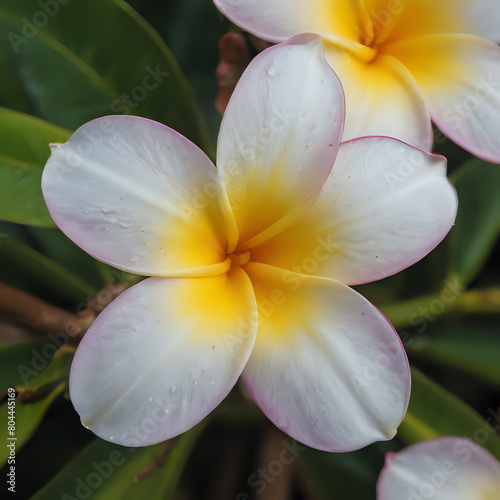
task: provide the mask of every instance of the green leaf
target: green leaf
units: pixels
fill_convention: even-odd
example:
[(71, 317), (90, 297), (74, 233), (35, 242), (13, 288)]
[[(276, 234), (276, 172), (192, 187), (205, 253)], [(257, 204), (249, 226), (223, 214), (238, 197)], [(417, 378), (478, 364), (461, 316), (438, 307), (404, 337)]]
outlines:
[(461, 436), (474, 440), (487, 449), (500, 460), (500, 436), (495, 433), (495, 428), (500, 427), (500, 417), (491, 410), (487, 422), (463, 401), (432, 381), (416, 369), (412, 367), (412, 389), (409, 407), (406, 415), (398, 430), (398, 437), (407, 444), (412, 444), (420, 441), (448, 435)]
[(454, 184), (457, 190), (459, 199), (459, 207), (456, 223), (450, 234), (450, 274), (458, 276), (462, 283), (466, 284), (476, 276), (484, 264), (500, 234), (500, 198), (498, 194), (498, 186), (500, 186), (500, 169), (498, 165), (491, 164), (475, 158), (463, 165), (453, 178)]
[(39, 352), (46, 343), (43, 338), (31, 341), (11, 343), (0, 345), (0, 392), (6, 391), (10, 387), (25, 385), (30, 378), (29, 374), (30, 370), (35, 371), (35, 369), (32, 365), (36, 353)]
[[(134, 114), (151, 118), (169, 125), (198, 143), (203, 144), (206, 134), (191, 90), (176, 61), (159, 35), (126, 2), (119, 0), (94, 0), (63, 2), (50, 2), (50, 7), (41, 8), (41, 3), (30, 0), (17, 0), (13, 2), (2, 2), (0, 9), (0, 41), (11, 62), (11, 74), (6, 73), (10, 68), (0, 68), (2, 78), (20, 78), (37, 115), (60, 126), (73, 129), (98, 116), (114, 114)], [(8, 106), (8, 101), (0, 101), (0, 105)]]
[(65, 142), (69, 136), (70, 132), (28, 115), (0, 107), (0, 218), (8, 221), (37, 226), (50, 227), (54, 226), (43, 199), (41, 188), (41, 176), (43, 168), (50, 154), (49, 142)]
[(446, 365), (474, 375), (494, 384), (500, 387), (500, 372), (499, 368), (500, 350), (500, 339), (497, 320), (483, 321), (478, 325), (477, 321), (473, 323), (462, 320), (460, 323), (440, 322), (434, 325), (430, 325), (423, 334), (415, 336), (406, 346), (408, 352), (414, 355)]
[(105, 285), (116, 281), (119, 277), (118, 271), (98, 261), (85, 252), (66, 236), (57, 228), (42, 228), (30, 227), (28, 232), (36, 241), (36, 248), (49, 258), (67, 269), (84, 282), (95, 288), (100, 289)]
[(8, 107), (14, 110), (32, 114), (31, 104), (23, 86), (20, 76), (17, 72), (12, 60), (7, 57), (7, 50), (3, 50), (0, 48), (0, 67), (4, 76), (2, 79), (2, 85), (0, 85), (0, 103), (8, 104)]
[(128, 448), (97, 439), (86, 448), (73, 460), (51, 481), (30, 500), (52, 500), (56, 498), (71, 500), (84, 497), (93, 500), (159, 500), (173, 497), (182, 471), (191, 450), (206, 423), (202, 422), (178, 438), (173, 444), (164, 463), (159, 465), (147, 475), (137, 480), (140, 472), (155, 464), (155, 459), (160, 458), (168, 442), (143, 448)]
[[(9, 406), (5, 403), (0, 409), (0, 421), (5, 423), (0, 430), (0, 437), (3, 443), (15, 442), (16, 454), (31, 437), (39, 426), (44, 415), (56, 397), (66, 389), (72, 359), (75, 351), (69, 348), (62, 348), (48, 365), (48, 367), (35, 376), (23, 389), (19, 388), (19, 392), (15, 400), (15, 406)], [(6, 424), (9, 416), (8, 412), (14, 408), (15, 422), (15, 441), (7, 441), (10, 435)], [(5, 464), (9, 455), (9, 448), (3, 446), (0, 450), (0, 464)]]
[(58, 294), (66, 300), (70, 299), (76, 303), (80, 303), (96, 295), (98, 290), (88, 284), (55, 262), (11, 236), (2, 239), (0, 246), (0, 258), (5, 264), (9, 264), (17, 267), (19, 271), (28, 275), (33, 279), (38, 279), (42, 281), (46, 288)]

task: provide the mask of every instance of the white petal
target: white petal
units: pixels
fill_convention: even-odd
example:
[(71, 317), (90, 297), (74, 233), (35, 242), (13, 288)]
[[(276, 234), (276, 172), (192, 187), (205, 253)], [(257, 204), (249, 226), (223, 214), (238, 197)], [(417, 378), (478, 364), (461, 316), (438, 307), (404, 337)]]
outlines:
[(367, 14), (362, 1), (358, 0), (327, 2), (323, 0), (214, 0), (215, 5), (233, 22), (244, 29), (265, 40), (276, 42), (281, 42), (297, 34), (310, 32), (331, 34), (355, 40), (359, 37), (359, 30), (358, 25), (364, 26), (368, 19)]
[(475, 155), (488, 161), (500, 163), (500, 50), (496, 44), (474, 36), (463, 35), (459, 36), (423, 37), (392, 45), (389, 50), (404, 63), (414, 76), (429, 106), (432, 118), (438, 127), (455, 142)]
[(102, 438), (127, 446), (143, 446), (163, 441), (186, 431), (202, 419), (222, 401), (236, 382), (247, 361), (255, 339), (256, 322), (244, 321), (255, 316), (255, 299), (249, 279), (241, 269), (234, 268), (227, 274), (204, 278), (150, 278), (125, 292), (100, 314), (82, 341), (75, 355), (70, 376), (70, 393), (72, 401), (84, 424)]
[(342, 140), (345, 141), (360, 137), (373, 135), (393, 137), (412, 145), (428, 151), (432, 149), (433, 139), (430, 115), (420, 90), (410, 72), (394, 57), (385, 55), (378, 55), (375, 60), (368, 63), (331, 44), (325, 44), (325, 57), (339, 77), (345, 90), (346, 104), (346, 118), (344, 134)]
[(149, 275), (166, 275), (169, 271), (215, 264), (224, 260), (227, 240), (223, 218), (219, 204), (219, 181), (216, 168), (199, 148), (168, 127), (146, 119), (128, 116), (101, 118), (88, 123), (77, 130), (65, 144), (53, 146), (52, 153), (43, 173), (42, 188), (47, 205), (56, 224), (83, 249), (100, 260), (130, 272)]
[(357, 284), (385, 278), (415, 263), (429, 253), (444, 237), (453, 225), (457, 210), (457, 198), (455, 190), (446, 177), (446, 162), (443, 157), (423, 152), (394, 139), (379, 137), (365, 137), (342, 144), (333, 169), (318, 200), (302, 217), (280, 234), (252, 250), (252, 259), (298, 272), (333, 278), (347, 284)]
[(340, 144), (344, 115), (344, 101), (342, 88), (339, 81), (324, 59), (320, 38), (304, 35), (268, 49), (253, 60), (238, 83), (226, 110), (219, 135), (217, 161), (240, 232), (240, 243), (245, 243), (280, 220), (302, 208), (303, 204), (318, 193), (329, 174)]
[(382, 0), (364, 0), (374, 22), (375, 29), (385, 29), (386, 25), (390, 25), (390, 34), (387, 41), (395, 41), (420, 36), (439, 34), (472, 34), (487, 38), (494, 41), (500, 41), (500, 25), (498, 21), (500, 14), (500, 3), (496, 0), (428, 0), (408, 1), (404, 3), (404, 7), (399, 3)]
[[(500, 42), (500, 3), (496, 0), (460, 0), (459, 4), (463, 4), (463, 13), (462, 15), (465, 20), (466, 28), (465, 32), (480, 36), (496, 42)], [(449, 4), (456, 10), (456, 1), (448, 0)]]
[(423, 499), (434, 500), (493, 500), (497, 498), (500, 487), (500, 464), (492, 455), (475, 443), (464, 438), (446, 436), (412, 445), (395, 454), (387, 454), (386, 464), (380, 475), (377, 487), (377, 500), (393, 500), (400, 499), (419, 500)]
[(334, 280), (306, 276), (255, 263), (249, 263), (245, 268), (254, 286), (259, 312), (259, 322), (256, 343), (242, 376), (254, 399), (266, 415), (281, 429), (295, 439), (320, 450), (340, 452), (354, 450), (376, 441), (392, 438), (406, 411), (409, 398), (410, 380), (408, 365), (404, 351), (398, 337), (389, 323), (378, 310), (356, 292)]

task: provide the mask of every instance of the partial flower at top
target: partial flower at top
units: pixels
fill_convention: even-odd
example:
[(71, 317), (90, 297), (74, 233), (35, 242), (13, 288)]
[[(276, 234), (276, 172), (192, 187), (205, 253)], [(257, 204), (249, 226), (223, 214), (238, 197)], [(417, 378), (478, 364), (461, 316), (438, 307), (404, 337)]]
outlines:
[(498, 500), (500, 490), (500, 462), (482, 447), (466, 438), (447, 436), (412, 445), (398, 453), (387, 453), (386, 463), (380, 475), (377, 486), (377, 500)]
[(54, 145), (42, 179), (43, 193), (53, 219), (68, 236), (97, 259), (129, 272), (153, 276), (125, 292), (101, 313), (79, 345), (70, 374), (70, 396), (85, 425), (103, 438), (128, 446), (148, 445), (176, 436), (199, 422), (224, 399), (241, 375), (259, 408), (281, 429), (299, 441), (321, 450), (347, 451), (393, 437), (408, 405), (410, 378), (405, 352), (391, 325), (378, 310), (347, 285), (373, 281), (394, 274), (422, 258), (442, 240), (454, 222), (457, 206), (456, 193), (446, 177), (445, 158), (428, 154), (391, 138), (369, 137), (340, 144), (344, 118), (344, 99), (341, 84), (323, 57), (321, 40), (313, 36), (300, 36), (269, 49), (255, 58), (239, 81), (225, 113), (218, 138), (217, 169), (199, 148), (166, 126), (139, 117), (104, 117), (80, 127), (64, 145)]
[(243, 0), (213, 0), (219, 9), (230, 19), (244, 29), (266, 40), (279, 42), (299, 33), (317, 33), (322, 37), (326, 58), (339, 77), (346, 93), (347, 113), (344, 140), (367, 135), (383, 135), (395, 137), (415, 146), (430, 150), (432, 146), (431, 118), (444, 133), (459, 145), (481, 158), (500, 164), (500, 49), (497, 44), (500, 40), (500, 2), (495, 0)]

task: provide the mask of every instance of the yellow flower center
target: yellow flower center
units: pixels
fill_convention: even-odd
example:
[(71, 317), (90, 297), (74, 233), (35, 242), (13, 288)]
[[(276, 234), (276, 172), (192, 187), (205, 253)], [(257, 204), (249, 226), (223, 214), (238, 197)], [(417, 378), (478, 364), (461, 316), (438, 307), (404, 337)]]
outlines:
[(241, 267), (245, 266), (249, 261), (251, 256), (250, 251), (246, 250), (247, 251), (236, 251), (233, 253), (228, 255), (228, 258), (231, 260), (232, 264)]

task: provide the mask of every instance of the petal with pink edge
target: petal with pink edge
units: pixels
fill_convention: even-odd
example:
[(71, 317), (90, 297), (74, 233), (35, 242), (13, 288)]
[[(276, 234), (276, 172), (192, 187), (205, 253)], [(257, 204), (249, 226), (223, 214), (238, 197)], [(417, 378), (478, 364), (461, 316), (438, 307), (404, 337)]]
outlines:
[(167, 275), (173, 271), (220, 263), (224, 260), (227, 241), (224, 219), (219, 200), (219, 181), (216, 168), (199, 148), (170, 128), (147, 119), (128, 116), (110, 116), (91, 121), (78, 129), (65, 144), (52, 146), (52, 153), (43, 172), (42, 187), (47, 206), (56, 224), (83, 249), (99, 260), (133, 273), (149, 275)]
[(379, 137), (365, 137), (342, 144), (332, 172), (315, 204), (296, 221), (282, 232), (252, 250), (253, 260), (302, 273), (332, 278), (351, 285), (379, 280), (402, 270), (424, 257), (444, 238), (454, 223), (458, 204), (456, 192), (446, 176), (446, 161), (443, 157), (426, 153), (394, 139)]
[(238, 83), (226, 110), (221, 127), (218, 141), (217, 162), (240, 233), (240, 244), (245, 244), (251, 239), (269, 229), (276, 223), (289, 219), (320, 191), (332, 167), (341, 140), (344, 115), (344, 97), (340, 82), (325, 60), (320, 39), (311, 35), (301, 35), (285, 43), (269, 48), (253, 60)]
[(478, 157), (491, 162), (500, 163), (500, 47), (496, 44), (472, 35), (461, 35), (457, 36), (441, 36), (417, 38), (393, 44), (386, 49), (399, 58), (414, 76), (429, 106), (432, 118), (438, 127), (455, 142)]
[(339, 452), (355, 450), (376, 441), (392, 439), (406, 411), (410, 389), (410, 376), (406, 356), (398, 337), (390, 324), (379, 311), (355, 291), (334, 280), (306, 276), (256, 263), (249, 263), (245, 269), (252, 281), (256, 294), (259, 319), (256, 343), (242, 376), (252, 396), (262, 410), (275, 425), (295, 439), (309, 446), (322, 450)]
[(397, 453), (386, 454), (386, 463), (380, 475), (377, 486), (377, 500), (391, 500), (400, 499), (419, 500), (424, 498), (431, 500), (496, 500), (500, 489), (500, 463), (487, 451), (475, 443), (465, 438), (447, 436), (418, 443), (408, 447)]
[(333, 2), (327, 2), (321, 0), (214, 0), (215, 5), (234, 23), (258, 37), (268, 41), (281, 42), (297, 34), (309, 32), (331, 34), (357, 41), (360, 33), (359, 26), (363, 26), (370, 21), (362, 0), (337, 0)]
[[(255, 339), (256, 323), (250, 321), (255, 315), (255, 299), (249, 279), (241, 269), (235, 268), (225, 274), (203, 278), (149, 278), (125, 292), (101, 313), (83, 339), (75, 355), (70, 376), (70, 396), (83, 424), (104, 439), (128, 446), (143, 446), (157, 443), (175, 436), (189, 429), (202, 419), (224, 399), (238, 379), (247, 361)], [(240, 326), (249, 318), (245, 330)]]

